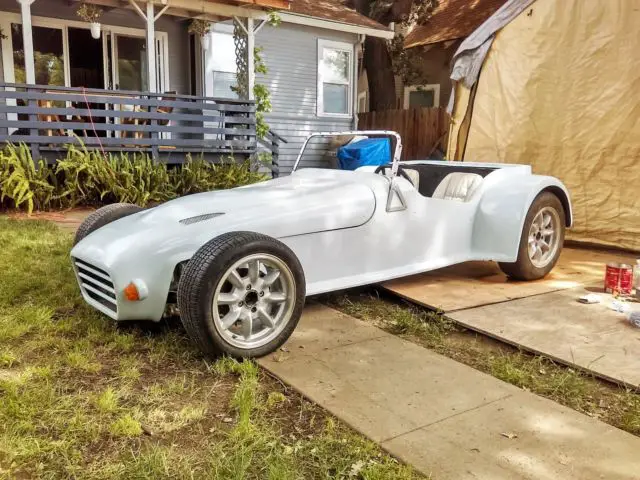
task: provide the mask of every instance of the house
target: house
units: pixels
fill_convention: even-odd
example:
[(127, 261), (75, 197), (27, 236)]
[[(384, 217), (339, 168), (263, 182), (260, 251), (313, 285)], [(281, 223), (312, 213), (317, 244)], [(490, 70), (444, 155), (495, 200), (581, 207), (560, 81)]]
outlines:
[[(276, 144), (281, 136), (287, 143), (280, 142), (280, 171), (290, 171), (305, 134), (318, 130), (345, 130), (353, 127), (356, 113), (356, 53), (366, 34), (389, 39), (394, 34), (387, 28), (344, 6), (342, 0), (86, 0), (101, 8), (99, 39), (92, 36), (90, 23), (78, 17), (79, 0), (0, 0), (1, 56), (0, 91), (0, 142), (21, 127), (31, 133), (30, 138), (40, 153), (60, 151), (60, 146), (74, 140), (64, 134), (72, 129), (65, 123), (78, 116), (72, 132), (90, 130), (84, 141), (93, 147), (114, 150), (146, 149), (171, 161), (184, 157), (186, 151), (225, 153), (228, 149), (247, 154), (256, 150), (253, 85), (264, 84), (270, 93), (273, 109), (265, 118), (275, 136), (269, 136)], [(211, 31), (203, 37), (188, 30), (193, 19), (211, 22)], [(269, 74), (254, 72), (254, 48), (259, 46)], [(267, 22), (270, 10), (277, 10), (281, 23), (275, 27)], [(245, 96), (238, 98), (236, 78), (246, 78)], [(322, 154), (304, 159), (309, 166), (319, 164)], [(237, 55), (244, 59), (243, 72), (237, 72)], [(43, 129), (43, 118), (53, 123)], [(15, 87), (14, 83), (33, 87)], [(44, 133), (46, 138), (35, 142)]]
[[(416, 107), (447, 107), (452, 86), (449, 76), (453, 54), (463, 40), (505, 3), (506, 0), (440, 0), (426, 24), (409, 26), (398, 32), (405, 35), (404, 47), (411, 55), (411, 62), (416, 72), (411, 76), (417, 79), (407, 84), (400, 75), (395, 77), (396, 97), (396, 108), (405, 109)], [(359, 95), (362, 111), (368, 110), (368, 82), (365, 70), (359, 80)]]
[(574, 227), (568, 231), (568, 238), (580, 242), (640, 251), (640, 199), (635, 190), (640, 181), (640, 0), (510, 0), (463, 42), (455, 56), (453, 74), (456, 84), (447, 157), (454, 160), (529, 164), (535, 173), (555, 176), (564, 182), (572, 197)]

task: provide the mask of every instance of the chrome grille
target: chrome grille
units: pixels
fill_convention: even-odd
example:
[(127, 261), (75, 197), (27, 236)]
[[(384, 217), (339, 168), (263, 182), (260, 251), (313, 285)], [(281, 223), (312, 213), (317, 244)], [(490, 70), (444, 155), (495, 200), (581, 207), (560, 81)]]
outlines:
[(77, 259), (74, 259), (78, 278), (81, 287), (84, 293), (93, 300), (99, 303), (110, 310), (117, 313), (117, 307), (116, 294), (113, 282), (107, 272), (99, 268)]

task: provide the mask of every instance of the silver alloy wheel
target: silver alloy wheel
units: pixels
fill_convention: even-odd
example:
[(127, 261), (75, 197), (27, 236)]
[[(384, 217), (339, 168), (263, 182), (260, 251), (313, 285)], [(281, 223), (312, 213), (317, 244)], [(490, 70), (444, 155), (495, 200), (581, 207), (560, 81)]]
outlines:
[(537, 268), (544, 268), (555, 258), (559, 245), (561, 228), (560, 221), (560, 217), (557, 211), (551, 207), (543, 207), (536, 215), (530, 227), (528, 239), (528, 252), (531, 263)]
[(212, 312), (215, 328), (226, 341), (237, 348), (252, 349), (260, 347), (268, 343), (278, 336), (291, 319), (296, 297), (296, 288), (293, 275), (287, 264), (277, 257), (267, 254), (255, 254), (240, 259), (225, 272), (217, 286), (213, 298)]

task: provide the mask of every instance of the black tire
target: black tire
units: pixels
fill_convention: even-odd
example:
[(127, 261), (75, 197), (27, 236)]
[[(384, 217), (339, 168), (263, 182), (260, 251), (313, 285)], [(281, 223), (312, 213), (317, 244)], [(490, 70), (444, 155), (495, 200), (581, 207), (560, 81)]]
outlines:
[[(500, 268), (510, 279), (528, 281), (543, 278), (553, 269), (557, 262), (561, 252), (564, 241), (566, 221), (565, 211), (561, 202), (557, 196), (550, 192), (543, 192), (534, 199), (525, 219), (520, 241), (517, 260), (513, 263), (499, 263)], [(541, 268), (533, 264), (529, 256), (528, 248), (529, 232), (536, 215), (545, 207), (550, 208), (556, 211), (559, 219), (558, 246), (553, 256), (547, 264)]]
[(123, 203), (116, 203), (100, 208), (88, 216), (81, 224), (76, 232), (73, 244), (75, 245), (91, 233), (104, 226), (114, 221), (139, 212), (143, 210), (143, 208), (133, 204)]
[[(177, 298), (181, 319), (187, 333), (205, 355), (215, 357), (224, 354), (237, 358), (251, 358), (264, 356), (278, 349), (290, 336), (296, 327), (303, 310), (306, 294), (303, 269), (294, 253), (280, 241), (264, 235), (251, 232), (230, 232), (213, 239), (201, 247), (194, 255), (184, 268), (179, 282)], [(292, 300), (293, 308), (285, 326), (276, 337), (267, 343), (256, 348), (240, 348), (228, 342), (220, 333), (214, 324), (213, 307), (213, 298), (219, 283), (224, 280), (224, 275), (235, 263), (248, 256), (255, 254), (266, 254), (276, 257), (286, 264), (292, 275), (295, 287), (295, 296)]]

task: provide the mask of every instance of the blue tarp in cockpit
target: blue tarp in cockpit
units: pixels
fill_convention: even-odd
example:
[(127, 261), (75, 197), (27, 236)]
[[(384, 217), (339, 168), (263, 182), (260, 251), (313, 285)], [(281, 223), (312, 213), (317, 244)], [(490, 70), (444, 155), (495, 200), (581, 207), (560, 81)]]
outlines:
[(391, 161), (390, 139), (386, 138), (368, 138), (339, 148), (337, 153), (339, 168), (345, 170), (354, 170), (362, 166), (376, 166), (389, 164)]

